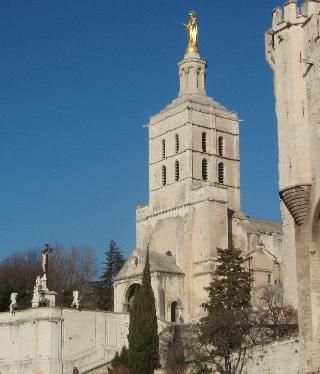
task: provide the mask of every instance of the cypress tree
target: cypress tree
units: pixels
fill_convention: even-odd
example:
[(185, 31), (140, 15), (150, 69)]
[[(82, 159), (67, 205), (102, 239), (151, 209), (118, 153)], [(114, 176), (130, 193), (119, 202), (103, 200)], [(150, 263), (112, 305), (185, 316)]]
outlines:
[(129, 344), (129, 358), (130, 374), (152, 374), (155, 368), (159, 367), (159, 340), (157, 332), (157, 320), (154, 295), (151, 284), (151, 278), (149, 258), (149, 250), (147, 250), (146, 260), (143, 275), (142, 284), (136, 294), (130, 314), (129, 334), (128, 338)]

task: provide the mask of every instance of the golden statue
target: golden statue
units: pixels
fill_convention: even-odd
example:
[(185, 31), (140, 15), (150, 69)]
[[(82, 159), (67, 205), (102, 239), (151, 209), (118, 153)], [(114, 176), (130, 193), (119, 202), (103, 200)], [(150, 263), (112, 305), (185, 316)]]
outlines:
[(188, 32), (189, 34), (189, 40), (187, 48), (187, 52), (198, 52), (198, 28), (196, 14), (193, 10), (189, 12), (190, 19), (188, 24), (183, 24)]

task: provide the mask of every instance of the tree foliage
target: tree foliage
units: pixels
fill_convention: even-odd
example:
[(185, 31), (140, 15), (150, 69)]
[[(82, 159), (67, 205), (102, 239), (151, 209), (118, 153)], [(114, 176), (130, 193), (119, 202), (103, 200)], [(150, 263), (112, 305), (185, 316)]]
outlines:
[(298, 334), (298, 315), (296, 309), (289, 305), (283, 305), (281, 296), (279, 298), (279, 290), (274, 287), (268, 287), (264, 288), (255, 312), (256, 327), (258, 338), (256, 342), (261, 342), (265, 343), (269, 341), (281, 338), (288, 337)]
[(137, 291), (130, 314), (129, 335), (128, 334), (129, 348), (129, 365), (131, 374), (152, 374), (155, 368), (159, 367), (159, 340), (157, 332), (157, 319), (155, 305), (155, 300), (151, 284), (151, 278), (149, 258), (149, 249), (146, 256), (146, 261), (143, 273), (142, 285)]
[(204, 309), (208, 312), (207, 316), (200, 321), (200, 341), (204, 349), (206, 361), (214, 363), (217, 372), (223, 374), (228, 374), (241, 373), (243, 366), (246, 352), (245, 341), (250, 331), (251, 325), (249, 321), (249, 317), (251, 312), (251, 306), (250, 302), (251, 296), (252, 274), (245, 269), (243, 260), (238, 249), (231, 248), (229, 249), (218, 249), (218, 263), (215, 271), (214, 278), (207, 289), (209, 298), (208, 302), (202, 305)]
[(122, 374), (129, 373), (129, 368), (128, 370), (129, 364), (129, 360), (128, 351), (127, 349), (124, 345), (120, 353), (120, 355), (117, 351), (111, 362), (111, 369), (108, 369), (108, 373), (111, 374)]
[(206, 365), (208, 364), (203, 363), (199, 362), (201, 363), (195, 363), (192, 368), (191, 370), (191, 374), (212, 374), (212, 370)]
[(115, 241), (111, 240), (109, 244), (108, 250), (105, 254), (106, 256), (106, 260), (104, 266), (103, 272), (100, 278), (101, 291), (100, 296), (99, 307), (104, 310), (113, 311), (114, 306), (114, 302), (113, 287), (114, 279), (126, 261), (120, 249), (117, 245)]

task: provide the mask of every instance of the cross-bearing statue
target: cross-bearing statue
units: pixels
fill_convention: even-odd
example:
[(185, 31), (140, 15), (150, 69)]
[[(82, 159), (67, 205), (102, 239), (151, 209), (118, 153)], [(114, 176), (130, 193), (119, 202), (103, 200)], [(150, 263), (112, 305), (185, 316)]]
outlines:
[(51, 248), (49, 248), (49, 244), (45, 244), (45, 245), (44, 249), (41, 250), (42, 260), (42, 265), (43, 273), (46, 274), (48, 273), (48, 267), (49, 253), (53, 252), (53, 249)]
[(41, 251), (43, 276), (37, 276), (33, 292), (32, 304), (32, 308), (45, 307), (55, 307), (55, 300), (56, 292), (48, 290), (48, 261), (49, 253), (53, 252), (52, 247), (51, 249), (47, 243)]

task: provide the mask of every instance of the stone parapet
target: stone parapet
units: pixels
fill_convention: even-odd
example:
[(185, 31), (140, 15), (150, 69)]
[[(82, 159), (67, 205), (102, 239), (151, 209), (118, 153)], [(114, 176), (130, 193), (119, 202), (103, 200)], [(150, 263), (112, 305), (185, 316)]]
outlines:
[(272, 15), (272, 30), (277, 31), (285, 27), (289, 27), (293, 24), (301, 24), (305, 22), (307, 18), (311, 16), (320, 10), (320, 0), (305, 0), (301, 6), (297, 5), (297, 0), (288, 0), (283, 7), (277, 7), (273, 10)]
[(9, 313), (0, 313), (0, 372), (7, 374), (32, 374), (36, 373), (55, 374), (66, 374), (72, 372), (73, 367), (77, 367), (82, 373), (111, 361), (116, 351), (121, 350), (122, 346), (127, 344), (128, 322), (129, 315), (122, 313), (108, 313), (101, 311), (79, 311), (67, 309), (45, 307), (21, 311), (17, 311), (14, 317)]

